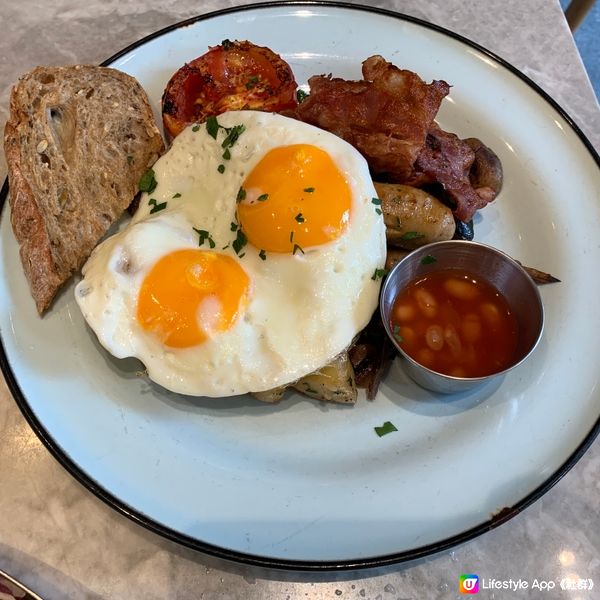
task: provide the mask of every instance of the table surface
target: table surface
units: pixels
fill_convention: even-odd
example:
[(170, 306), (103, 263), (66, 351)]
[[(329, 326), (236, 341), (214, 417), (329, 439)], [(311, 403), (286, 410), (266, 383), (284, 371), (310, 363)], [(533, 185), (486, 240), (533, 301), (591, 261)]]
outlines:
[[(384, 600), (458, 597), (458, 575), (471, 572), (490, 579), (540, 579), (558, 581), (567, 575), (593, 579), (600, 590), (600, 439), (596, 441), (574, 468), (539, 500), (504, 525), (458, 547), (413, 563), (357, 572), (321, 574), (272, 571), (224, 562), (179, 546), (139, 526), (111, 509), (78, 483), (54, 459), (29, 428), (0, 375), (0, 568), (21, 580), (46, 599), (87, 598), (279, 598), (290, 600), (305, 598), (339, 598)], [(248, 2), (173, 0), (89, 0), (85, 4), (75, 0), (27, 1), (3, 3), (0, 48), (0, 126), (6, 121), (10, 87), (20, 74), (39, 64), (98, 63), (145, 35), (194, 15)], [(489, 0), (485, 2), (396, 0), (369, 3), (409, 14), (455, 31), (490, 49), (529, 76), (553, 97), (579, 125), (596, 149), (600, 149), (600, 110), (557, 0)], [(488, 591), (485, 598), (566, 598), (577, 600), (599, 597), (597, 591), (554, 591)], [(6, 177), (4, 154), (0, 155), (0, 181)]]

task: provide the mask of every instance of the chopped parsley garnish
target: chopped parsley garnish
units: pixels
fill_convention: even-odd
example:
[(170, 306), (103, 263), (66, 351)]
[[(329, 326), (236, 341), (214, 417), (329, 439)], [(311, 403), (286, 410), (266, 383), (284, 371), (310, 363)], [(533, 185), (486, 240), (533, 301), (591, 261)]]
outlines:
[(295, 255), (297, 251), (299, 251), (303, 254), (304, 254), (304, 250), (298, 244), (294, 244), (293, 251), (293, 255)]
[(181, 193), (175, 193), (172, 197), (173, 199), (178, 198), (182, 197), (181, 196)]
[(376, 208), (375, 210), (376, 214), (381, 215), (382, 215), (382, 210), (380, 208)]
[(127, 158), (128, 165), (129, 164), (131, 164), (133, 162), (134, 158), (132, 155), (128, 155)]
[(296, 96), (298, 103), (302, 103), (309, 95), (308, 93), (301, 89), (297, 89)]
[(259, 202), (266, 201), (268, 199), (269, 195), (265, 193), (265, 194), (260, 195), (257, 199)]
[(148, 169), (142, 176), (139, 181), (138, 186), (139, 190), (143, 192), (151, 193), (156, 189), (157, 183), (153, 169)]
[(210, 116), (207, 118), (206, 125), (207, 133), (214, 139), (216, 140), (218, 131), (220, 127), (217, 120), (216, 116)]
[(394, 325), (392, 331), (393, 336), (396, 341), (400, 344), (404, 341), (402, 337), (399, 332), (400, 332), (400, 328), (398, 325)]
[(290, 237), (289, 239), (291, 244), (293, 242), (294, 234), (294, 233), (292, 230), (290, 233)]
[(376, 268), (371, 278), (371, 279), (375, 281), (384, 277), (389, 273), (386, 269), (378, 269)]
[(238, 203), (242, 201), (246, 198), (246, 190), (242, 187), (240, 187), (237, 194), (236, 198), (236, 202)]
[(295, 216), (295, 220), (299, 223), (303, 223), (305, 220), (302, 214), (300, 212), (299, 214)]
[(234, 250), (241, 258), (244, 255), (240, 255), (240, 252), (247, 243), (247, 238), (241, 229), (238, 229), (236, 239), (232, 242), (232, 246)]
[(314, 192), (315, 188), (313, 187), (308, 187), (303, 189), (304, 192), (310, 193)]
[(201, 126), (197, 124), (192, 127), (192, 131), (195, 132), (199, 131), (200, 127)]
[(223, 245), (222, 250), (223, 250), (227, 249), (229, 246), (229, 244), (228, 244), (224, 246)]
[(215, 247), (216, 244), (210, 235), (208, 231), (195, 228), (192, 229), (199, 235), (199, 246), (203, 246), (205, 241), (208, 241), (209, 245), (211, 249)]
[(246, 84), (245, 85), (246, 89), (251, 89), (257, 84), (259, 80), (258, 76), (252, 75), (254, 76), (250, 76)]
[(233, 232), (237, 231), (238, 227), (239, 227), (237, 223), (233, 222), (231, 222), (230, 226), (230, 230)]
[(433, 256), (428, 254), (422, 258), (421, 263), (422, 265), (426, 265), (431, 264), (436, 262), (438, 260)]
[(424, 237), (424, 234), (419, 232), (414, 231), (411, 231), (407, 232), (401, 236), (401, 239), (406, 241), (420, 238)]
[(380, 437), (386, 435), (395, 431), (398, 431), (394, 424), (389, 421), (387, 421), (383, 423), (383, 425), (378, 427), (374, 427), (375, 433)]
[(241, 134), (245, 131), (245, 125), (241, 124), (228, 128), (223, 128), (227, 131), (227, 136), (221, 144), (223, 148), (229, 148), (233, 146), (236, 142)]
[(375, 206), (380, 206), (381, 204), (381, 200), (379, 198), (373, 197), (371, 200), (372, 204), (377, 205)]
[(221, 43), (221, 46), (224, 48), (222, 49), (228, 50), (235, 44), (228, 39), (224, 39)]
[(219, 129), (223, 129), (226, 132), (226, 136), (221, 144), (221, 146), (224, 150), (222, 157), (225, 160), (229, 160), (231, 157), (230, 149), (237, 141), (239, 137), (245, 130), (245, 125), (241, 124), (230, 127), (226, 127), (219, 124), (217, 119), (214, 115), (207, 117), (206, 124), (207, 133), (214, 139), (217, 139)]
[(166, 208), (167, 206), (167, 202), (157, 203), (157, 199), (152, 198), (148, 201), (148, 205), (152, 207), (150, 211), (150, 214), (152, 214), (162, 210)]
[(225, 170), (225, 165), (223, 164), (219, 164), (217, 168), (218, 172), (222, 174)]
[(264, 249), (261, 249), (259, 253), (259, 256), (262, 260), (266, 260), (266, 253)]

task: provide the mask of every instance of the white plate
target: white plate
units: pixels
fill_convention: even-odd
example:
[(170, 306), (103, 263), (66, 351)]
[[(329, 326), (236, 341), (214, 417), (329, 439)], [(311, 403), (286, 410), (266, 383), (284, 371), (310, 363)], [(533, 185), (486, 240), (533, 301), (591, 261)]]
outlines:
[[(576, 461), (597, 434), (600, 409), (597, 361), (600, 313), (594, 306), (600, 293), (596, 273), (600, 260), (600, 175), (597, 156), (563, 112), (527, 79), (489, 53), (445, 31), (390, 13), (347, 6), (286, 4), (225, 11), (159, 33), (120, 53), (110, 64), (137, 77), (148, 92), (157, 115), (164, 84), (178, 67), (224, 39), (249, 39), (283, 54), (302, 85), (312, 73), (331, 73), (346, 78), (359, 78), (361, 60), (376, 53), (429, 79), (442, 78), (454, 86), (439, 113), (439, 124), (463, 137), (478, 136), (502, 157), (506, 181), (501, 196), (476, 219), (476, 239), (500, 248), (525, 263), (557, 275), (563, 282), (541, 289), (547, 317), (543, 340), (533, 357), (499, 383), (456, 397), (439, 397), (413, 386), (395, 362), (374, 403), (362, 398), (354, 408), (326, 405), (295, 395), (272, 407), (245, 397), (221, 400), (191, 399), (164, 392), (136, 375), (137, 362), (113, 360), (103, 352), (85, 325), (69, 287), (44, 319), (37, 318), (22, 271), (5, 201), (0, 226), (0, 324), (4, 348), (3, 369), (20, 407), (47, 446), (78, 479), (117, 509), (157, 532), (205, 552), (257, 564), (308, 568), (363, 566), (403, 560), (430, 553), (488, 530), (539, 497)], [(399, 430), (380, 439), (372, 428), (390, 420)]]

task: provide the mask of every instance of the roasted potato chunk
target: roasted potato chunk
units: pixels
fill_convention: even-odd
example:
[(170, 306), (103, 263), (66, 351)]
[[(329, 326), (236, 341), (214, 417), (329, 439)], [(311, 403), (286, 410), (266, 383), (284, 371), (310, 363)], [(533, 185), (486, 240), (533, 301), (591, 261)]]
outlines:
[(330, 363), (319, 370), (302, 378), (291, 386), (295, 389), (312, 398), (324, 401), (340, 403), (355, 403), (357, 399), (357, 390), (355, 382), (354, 371), (346, 351), (337, 357)]
[(347, 352), (343, 352), (330, 363), (317, 371), (310, 374), (287, 386), (283, 386), (262, 392), (252, 393), (252, 396), (261, 401), (271, 403), (278, 402), (282, 399), (286, 389), (294, 389), (312, 398), (323, 401), (354, 404), (357, 399), (357, 390), (355, 380), (354, 371)]
[(268, 403), (276, 403), (282, 400), (287, 386), (280, 386), (272, 389), (260, 392), (254, 392), (250, 394), (258, 400)]

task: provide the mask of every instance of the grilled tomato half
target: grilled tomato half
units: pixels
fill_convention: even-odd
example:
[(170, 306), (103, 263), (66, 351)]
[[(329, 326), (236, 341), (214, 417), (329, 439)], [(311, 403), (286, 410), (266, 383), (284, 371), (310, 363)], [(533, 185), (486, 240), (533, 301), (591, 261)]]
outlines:
[(276, 112), (295, 107), (297, 85), (290, 67), (280, 56), (266, 47), (258, 46), (248, 41), (234, 41), (224, 40), (220, 45), (212, 47), (203, 55), (184, 65), (172, 76), (165, 89), (162, 99), (162, 115), (165, 134), (171, 140), (189, 124), (205, 121), (207, 117), (231, 110), (249, 109)]

